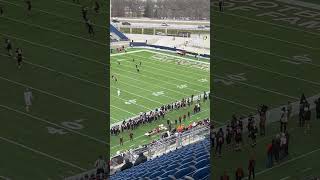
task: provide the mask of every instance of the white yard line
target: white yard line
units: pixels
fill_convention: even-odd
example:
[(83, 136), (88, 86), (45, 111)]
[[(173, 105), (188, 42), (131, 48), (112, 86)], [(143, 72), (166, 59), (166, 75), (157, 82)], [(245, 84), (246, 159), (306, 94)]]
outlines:
[(274, 169), (281, 167), (288, 164), (292, 162), (303, 158), (315, 153), (320, 151), (320, 148), (316, 149), (307, 153), (305, 153), (299, 156), (297, 156), (286, 161), (280, 164), (264, 170), (262, 171), (257, 172), (256, 175), (257, 176), (273, 170)]
[[(220, 25), (215, 24), (216, 27), (222, 27), (220, 28), (230, 29), (234, 31), (242, 32), (248, 34), (252, 36), (263, 37), (261, 38), (269, 39), (277, 41), (282, 42), (293, 45), (301, 47), (315, 50), (319, 50), (320, 48), (312, 47), (301, 43), (297, 43), (281, 39), (277, 38), (262, 34), (256, 33), (250, 31), (234, 28), (232, 26), (228, 26)], [(218, 30), (220, 29), (216, 30), (216, 31), (220, 31)]]
[[(79, 80), (102, 88), (108, 89), (110, 88), (104, 85), (100, 84), (99, 84), (89, 80), (85, 79), (72, 75), (71, 74), (60, 71), (44, 66), (38, 64), (32, 63), (29, 61), (24, 60), (23, 62), (32, 66), (44, 69), (48, 71), (63, 75), (63, 76)], [(10, 58), (11, 57), (5, 54), (0, 53), (0, 56), (2, 56)], [(24, 57), (24, 59), (29, 59), (25, 57)]]
[(95, 63), (103, 65), (108, 66), (108, 64), (101, 62), (100, 61), (89, 58), (79, 55), (72, 53), (56, 48), (45, 45), (38, 43), (33, 42), (22, 38), (20, 38), (10, 35), (2, 33), (0, 33), (2, 35), (6, 37), (10, 37), (10, 38), (26, 42), (27, 43), (37, 46), (49, 49), (53, 51), (54, 51), (71, 56), (76, 57), (80, 59), (86, 60), (86, 61)]
[(287, 94), (272, 90), (268, 89), (258, 86), (247, 83), (246, 83), (239, 81), (233, 80), (229, 78), (227, 78), (216, 74), (213, 76), (220, 78), (220, 79), (224, 79), (229, 80), (235, 83), (241, 84), (252, 88), (258, 89), (263, 91), (272, 93), (278, 95), (286, 97), (297, 100), (300, 98), (293, 96)]
[(88, 135), (71, 129), (55, 123), (51, 122), (39, 117), (23, 112), (13, 108), (9, 107), (5, 105), (0, 104), (0, 106), (1, 108), (9, 110), (19, 114), (21, 114), (25, 116), (30, 117), (32, 119), (46, 123), (65, 130), (70, 132), (87, 138), (93, 140), (102, 144), (109, 144), (104, 141)]
[(256, 18), (252, 18), (245, 16), (244, 16), (237, 14), (223, 12), (222, 14), (227, 14), (225, 15), (233, 16), (237, 18), (240, 18), (252, 21), (261, 23), (273, 26), (275, 26), (285, 29), (292, 30), (305, 33), (306, 34), (317, 36), (320, 36), (320, 33), (317, 33), (304, 30), (297, 28), (287, 26), (273, 23), (261, 20), (255, 19)]
[(0, 179), (7, 180), (12, 180), (9, 178), (4, 176), (0, 176)]
[[(53, 0), (64, 4), (65, 4), (73, 6), (82, 7), (83, 5), (75, 3), (68, 2), (63, 0)], [(105, 13), (110, 14), (106, 11), (100, 10), (100, 13)]]
[[(237, 102), (235, 102), (235, 101), (220, 97), (214, 95), (213, 97), (218, 99), (221, 100), (234, 104), (247, 108), (251, 110), (254, 110), (252, 109), (256, 110), (256, 107), (247, 106), (247, 105)], [(188, 81), (180, 80), (179, 79), (168, 76), (161, 75), (165, 77), (174, 79), (178, 81), (182, 81), (186, 83), (191, 84)], [(175, 86), (175, 84), (170, 83), (166, 81), (163, 81), (159, 79), (156, 80), (159, 81), (160, 81), (167, 84), (172, 84), (170, 85)], [(198, 93), (200, 93), (202, 92), (191, 88), (186, 88)], [(123, 70), (120, 68), (118, 68), (122, 71), (129, 72), (129, 73), (131, 72)], [(152, 77), (144, 76), (150, 78)], [(113, 88), (115, 88), (114, 86)]]
[(132, 51), (126, 52), (114, 54), (109, 55), (112, 57), (115, 56), (119, 56), (129, 54), (140, 52), (147, 51), (145, 50), (136, 50)]
[(235, 60), (228, 58), (221, 57), (217, 56), (215, 56), (216, 59), (220, 59), (224, 61), (230, 62), (236, 64), (238, 64), (255, 69), (261, 70), (267, 72), (288, 78), (294, 79), (312, 84), (320, 86), (320, 82), (317, 82), (305, 79), (295, 76), (293, 76), (282, 73), (276, 71), (270, 70), (264, 68), (249, 64), (245, 63)]
[[(201, 75), (202, 73), (206, 73), (210, 74), (208, 73), (210, 72), (203, 69), (193, 67), (198, 65), (195, 63), (191, 65), (181, 64), (183, 65), (177, 65), (180, 67), (166, 67), (175, 71), (183, 71), (185, 74), (185, 72), (184, 68), (189, 69), (198, 70), (196, 71), (201, 71)], [(146, 61), (144, 61), (144, 63), (156, 65), (158, 65), (162, 63), (167, 63), (171, 65), (176, 65), (178, 64), (173, 64), (170, 62), (155, 60), (154, 60), (153, 56), (149, 57), (145, 57), (137, 55), (131, 55), (137, 57), (144, 59), (146, 59)], [(163, 56), (161, 57), (165, 57), (167, 56)], [(197, 73), (193, 73), (191, 74), (195, 74)], [(149, 59), (150, 57), (151, 59), (151, 60)], [(179, 68), (182, 67), (181, 69)], [(176, 60), (175, 58), (174, 60)], [(209, 65), (208, 66), (209, 68)]]
[(195, 60), (188, 58), (178, 56), (170, 54), (160, 52), (151, 50), (145, 50), (145, 51), (149, 52), (163, 55), (172, 57), (185, 60), (195, 62), (202, 64), (210, 64), (210, 62), (207, 62)]
[[(158, 104), (164, 104), (160, 102), (159, 101), (148, 98), (145, 97), (134, 93), (128, 92), (130, 91), (123, 90), (122, 91), (127, 93), (141, 98), (144, 99), (154, 102)], [(117, 87), (110, 86), (113, 87), (111, 88), (117, 89)]]
[[(156, 76), (161, 76), (166, 78), (167, 79), (172, 79), (179, 82), (179, 81), (182, 82), (189, 84), (191, 84), (198, 87), (205, 88), (209, 88), (198, 84), (192, 83), (189, 81), (188, 81), (181, 79), (176, 78), (172, 76), (168, 76), (163, 74), (156, 74), (152, 72), (154, 71), (151, 71), (143, 69), (144, 70), (140, 70), (146, 72), (147, 72), (154, 75), (153, 78), (154, 80)], [(178, 74), (170, 71), (162, 70), (161, 69), (148, 66), (148, 68), (153, 69), (159, 70), (165, 72), (177, 75)], [(148, 77), (146, 76), (141, 74), (143, 74), (142, 71), (139, 75), (139, 76), (143, 76)], [(123, 64), (120, 66), (131, 67), (128, 65), (123, 65)], [(121, 69), (122, 71), (121, 67), (116, 67), (117, 69)], [(160, 81), (158, 78), (157, 81)], [(188, 73), (186, 72), (185, 72), (186, 74)], [(128, 59), (127, 57), (126, 59)], [(125, 71), (124, 69), (123, 71)], [(126, 72), (128, 72), (127, 70)], [(179, 75), (181, 75), (180, 73)]]
[[(166, 87), (155, 84), (153, 84), (154, 87), (158, 87), (158, 88), (173, 92), (179, 94), (180, 94), (186, 97), (186, 96), (190, 96), (190, 94), (185, 93), (181, 91), (178, 91), (167, 88)], [(132, 80), (133, 81), (138, 81), (140, 82), (140, 81), (134, 78), (128, 77), (130, 76), (122, 75), (120, 76), (125, 77)], [(166, 84), (172, 85), (172, 83), (168, 83)], [(121, 75), (119, 74), (115, 73), (117, 74), (115, 75)], [(142, 83), (147, 83), (145, 82), (141, 82)], [(177, 98), (173, 99), (176, 100), (176, 99)], [(200, 92), (199, 90), (198, 93)]]
[[(175, 65), (178, 67), (173, 68), (169, 67), (165, 67), (168, 69), (172, 69), (172, 71), (168, 71), (166, 72), (171, 72), (178, 71), (183, 72), (185, 75), (185, 77), (188, 77), (193, 80), (194, 76), (187, 76), (190, 75), (196, 74), (199, 78), (201, 75), (201, 78), (208, 77), (201, 74), (207, 73), (208, 76), (209, 74), (209, 72), (199, 68), (191, 67), (190, 65), (186, 65), (182, 64), (183, 65)], [(144, 63), (143, 67), (146, 64), (151, 64), (151, 66), (147, 65), (146, 67), (148, 67), (152, 68), (156, 66), (158, 66), (162, 63), (167, 63), (171, 65), (173, 65), (172, 63), (168, 62), (162, 62), (157, 60), (153, 60), (153, 57), (145, 57), (136, 55), (132, 55), (132, 56), (137, 57), (144, 59), (146, 60), (142, 62)], [(192, 68), (194, 70), (198, 70), (202, 72), (200, 73), (189, 73), (191, 72), (186, 73), (186, 70), (182, 69), (179, 68), (181, 67), (190, 69)], [(160, 68), (159, 70), (164, 70)]]
[(318, 10), (320, 10), (320, 4), (310, 3), (312, 2), (306, 2), (298, 0), (274, 0), (276, 1), (292, 5), (294, 5), (307, 8)]
[[(247, 105), (224, 98), (216, 96), (213, 96), (213, 97), (221, 100), (224, 101), (234, 104), (247, 108), (251, 110), (256, 110), (256, 107), (247, 106)], [(175, 80), (178, 81), (184, 82), (190, 84), (191, 84), (193, 83), (191, 83), (187, 81), (182, 80), (169, 76), (161, 75), (163, 76), (170, 79), (170, 78)], [(170, 83), (166, 81), (164, 81), (157, 79), (157, 81), (160, 81), (167, 84), (172, 84), (170, 85), (175, 86), (175, 84)], [(187, 88), (185, 89), (189, 89), (198, 93), (200, 93), (202, 92), (191, 88)], [(119, 70), (124, 71), (130, 73), (131, 73), (131, 72), (124, 70), (123, 70), (120, 68), (118, 68)], [(148, 78), (152, 78), (144, 75), (143, 75), (141, 75)], [(197, 86), (205, 88), (203, 87), (205, 86), (199, 86), (199, 85)], [(197, 85), (195, 84), (193, 84), (193, 85)], [(152, 79), (154, 79), (153, 77)]]
[(110, 105), (110, 106), (119, 110), (127, 113), (132, 115), (136, 115), (136, 114), (129, 111), (123, 109), (116, 106)]
[(15, 21), (14, 22), (30, 26), (38, 28), (44, 30), (53, 32), (67, 36), (83, 40), (94, 43), (99, 45), (106, 46), (108, 45), (106, 43), (102, 43), (97, 41), (95, 41), (91, 39), (86, 38), (78, 36), (72, 34), (57, 30), (50, 28), (35, 24), (31, 23), (27, 23), (23, 21), (18, 20), (14, 18), (10, 18), (6, 16), (0, 16), (2, 18), (7, 19), (11, 21)]
[(286, 180), (290, 178), (290, 176), (286, 176), (288, 177), (281, 178), (280, 180)]
[(0, 140), (2, 140), (6, 142), (17, 146), (22, 148), (33, 152), (39, 155), (40, 155), (44, 156), (48, 158), (56, 161), (69, 166), (77, 169), (82, 171), (86, 171), (86, 169), (72, 163), (61, 159), (53, 156), (41, 151), (35, 149), (22, 144), (16, 141), (8, 139), (4, 137), (1, 137), (0, 135)]
[(14, 84), (27, 88), (29, 88), (36, 91), (40, 92), (40, 93), (48, 95), (59, 99), (67, 102), (81, 106), (94, 111), (99, 112), (106, 115), (108, 115), (110, 114), (104, 111), (105, 110), (100, 110), (100, 109), (83, 104), (72, 100), (67, 98), (62, 97), (46, 91), (39, 89), (33, 87), (28, 85), (11, 80), (4, 77), (0, 76), (0, 79), (4, 80), (13, 84)]
[[(209, 74), (210, 75), (208, 71), (207, 74), (208, 72), (208, 76), (201, 75), (200, 73), (198, 74), (184, 71), (178, 68), (174, 69), (170, 67), (167, 67), (165, 68), (172, 69), (172, 71), (170, 71), (163, 69), (159, 68), (155, 68), (154, 66), (158, 66), (160, 64), (156, 64), (152, 62), (145, 62), (144, 60), (143, 64), (144, 63), (143, 67), (147, 67), (145, 69), (154, 69), (160, 71), (167, 72), (164, 74), (169, 74), (167, 73), (174, 74), (176, 76), (181, 76), (181, 74), (179, 73), (174, 73), (178, 71), (185, 73), (183, 74), (187, 74), (186, 75), (182, 77), (187, 77), (196, 81), (200, 79), (201, 78), (208, 78)], [(194, 76), (188, 76), (188, 74), (194, 74)], [(124, 65), (122, 66), (131, 67), (128, 65)], [(199, 77), (199, 79), (195, 79), (195, 77)], [(135, 57), (142, 57), (140, 56), (136, 56), (135, 54)], [(144, 65), (146, 64), (153, 64), (151, 65)], [(129, 62), (129, 58), (124, 58), (127, 59)], [(149, 58), (145, 58), (143, 59), (147, 59)], [(144, 71), (146, 70), (142, 70)], [(128, 72), (127, 70), (126, 72)], [(148, 70), (147, 72), (149, 72)], [(170, 77), (169, 75), (168, 77)], [(197, 86), (199, 86), (198, 84)]]
[(308, 168), (304, 169), (300, 172), (303, 173), (304, 173), (308, 171), (312, 170), (312, 168)]
[[(281, 55), (267, 51), (259, 49), (246, 46), (239, 44), (234, 43), (220, 40), (216, 39), (215, 41), (231, 45), (239, 47), (253, 51), (254, 51), (266, 54), (273, 56), (279, 57), (284, 59), (291, 60), (292, 58)], [(308, 64), (316, 67), (320, 67), (320, 64), (316, 64), (308, 62), (303, 62), (306, 64)]]
[[(123, 84), (127, 86), (127, 87), (129, 86), (133, 87), (137, 89), (139, 89), (143, 91), (147, 91), (148, 92), (153, 93), (154, 91), (149, 90), (145, 88), (142, 88), (138, 86), (132, 84), (124, 83), (121, 81), (116, 82), (119, 84)], [(162, 95), (160, 96), (165, 97), (172, 100), (176, 100), (177, 99), (166, 95)], [(119, 96), (115, 96), (116, 98), (120, 98)], [(119, 75), (122, 76), (126, 76), (124, 75)], [(154, 83), (153, 86), (156, 86)], [(141, 82), (138, 80), (137, 80), (137, 81)], [(118, 75), (117, 73), (116, 75)], [(126, 77), (128, 77), (127, 75)], [(132, 79), (134, 79), (133, 77)]]
[[(57, 17), (63, 19), (70, 20), (68, 21), (78, 22), (84, 24), (85, 24), (85, 21), (77, 20), (66, 16), (60, 15), (50, 12), (40, 9), (34, 8), (33, 6), (32, 11), (38, 11), (43, 13), (46, 14)], [(0, 2), (4, 2), (8, 4), (22, 8), (26, 8), (24, 7), (26, 6), (18, 4), (3, 0), (0, 0)], [(110, 27), (108, 26), (104, 26), (96, 24), (93, 23), (93, 25), (100, 28), (107, 29)], [(81, 17), (79, 12), (79, 18)], [(80, 13), (80, 8), (79, 11)]]

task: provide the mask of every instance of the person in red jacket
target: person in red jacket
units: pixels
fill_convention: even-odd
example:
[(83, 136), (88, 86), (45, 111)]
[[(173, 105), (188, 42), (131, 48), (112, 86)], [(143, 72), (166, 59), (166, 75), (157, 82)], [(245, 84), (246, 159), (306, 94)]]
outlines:
[(272, 140), (272, 143), (268, 144), (267, 147), (267, 168), (271, 168), (273, 165), (273, 152), (272, 154), (273, 150), (273, 147), (272, 147), (274, 143), (274, 140)]

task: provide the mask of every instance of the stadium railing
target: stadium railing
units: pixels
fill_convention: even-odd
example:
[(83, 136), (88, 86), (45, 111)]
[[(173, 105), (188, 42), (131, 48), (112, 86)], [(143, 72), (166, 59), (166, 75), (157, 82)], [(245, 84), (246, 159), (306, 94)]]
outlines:
[[(192, 56), (198, 55), (197, 53), (183, 50), (184, 49), (175, 48), (164, 46), (154, 45), (148, 44), (144, 42), (130, 42), (130, 47), (142, 47), (142, 46), (146, 47), (150, 47), (152, 48), (165, 50), (172, 51), (184, 51), (187, 53), (185, 54), (194, 55)], [(208, 54), (200, 54), (201, 57), (206, 58), (210, 58), (210, 55)]]
[[(123, 153), (126, 158), (129, 158), (131, 162), (134, 162), (138, 157), (140, 153), (142, 153), (149, 158), (147, 159), (150, 160), (163, 155), (175, 150), (183, 147), (190, 144), (198, 142), (204, 139), (209, 137), (210, 132), (210, 128), (209, 125), (203, 125), (201, 126), (195, 127), (178, 135), (173, 135), (169, 137), (164, 138), (152, 143), (145, 145), (133, 150), (129, 150), (125, 153)], [(118, 155), (111, 158), (111, 166), (112, 172), (109, 174), (111, 175), (118, 171), (121, 166), (120, 165), (122, 164), (113, 163), (118, 161), (113, 158), (119, 158), (119, 155)], [(125, 158), (120, 158), (123, 159)]]

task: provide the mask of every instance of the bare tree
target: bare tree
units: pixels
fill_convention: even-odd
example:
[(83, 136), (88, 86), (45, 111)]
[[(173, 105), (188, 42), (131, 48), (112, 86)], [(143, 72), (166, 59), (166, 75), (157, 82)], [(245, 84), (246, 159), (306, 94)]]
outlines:
[(210, 19), (210, 0), (112, 0), (113, 4), (112, 5), (112, 16), (138, 17), (145, 16), (143, 17), (156, 18), (185, 19), (185, 18), (198, 20), (203, 18)]

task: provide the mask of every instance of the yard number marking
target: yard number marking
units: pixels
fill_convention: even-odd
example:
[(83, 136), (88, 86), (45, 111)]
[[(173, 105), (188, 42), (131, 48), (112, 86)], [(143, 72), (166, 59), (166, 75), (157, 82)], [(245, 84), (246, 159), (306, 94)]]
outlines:
[(136, 104), (136, 99), (131, 99), (133, 100), (129, 100), (124, 103), (128, 105), (132, 104)]
[(164, 92), (163, 91), (159, 91), (157, 92), (153, 92), (152, 95), (157, 96), (165, 95), (164, 94)]
[(185, 84), (181, 84), (183, 85), (177, 85), (177, 88), (182, 89), (189, 87)]
[(204, 83), (209, 81), (205, 78), (201, 79), (197, 81)]
[(293, 56), (291, 60), (281, 60), (281, 62), (285, 62), (290, 63), (296, 65), (300, 65), (300, 64), (312, 62), (312, 60), (309, 56), (308, 58), (309, 55), (307, 54), (303, 54), (305, 55), (299, 55)]
[(227, 78), (231, 80), (227, 80), (222, 78), (215, 78), (214, 81), (216, 83), (223, 83), (225, 85), (229, 86), (234, 84), (233, 80), (234, 81), (247, 81), (247, 79), (244, 75), (246, 74), (244, 73), (241, 73), (237, 74), (230, 74), (226, 75), (226, 79)]
[[(84, 128), (84, 126), (80, 123), (85, 119), (78, 119), (80, 120), (68, 121), (61, 122), (61, 125), (67, 128), (74, 130), (80, 130)], [(47, 127), (48, 133), (52, 134), (56, 134), (61, 135), (67, 134), (67, 133), (64, 129), (56, 128), (48, 126)]]

